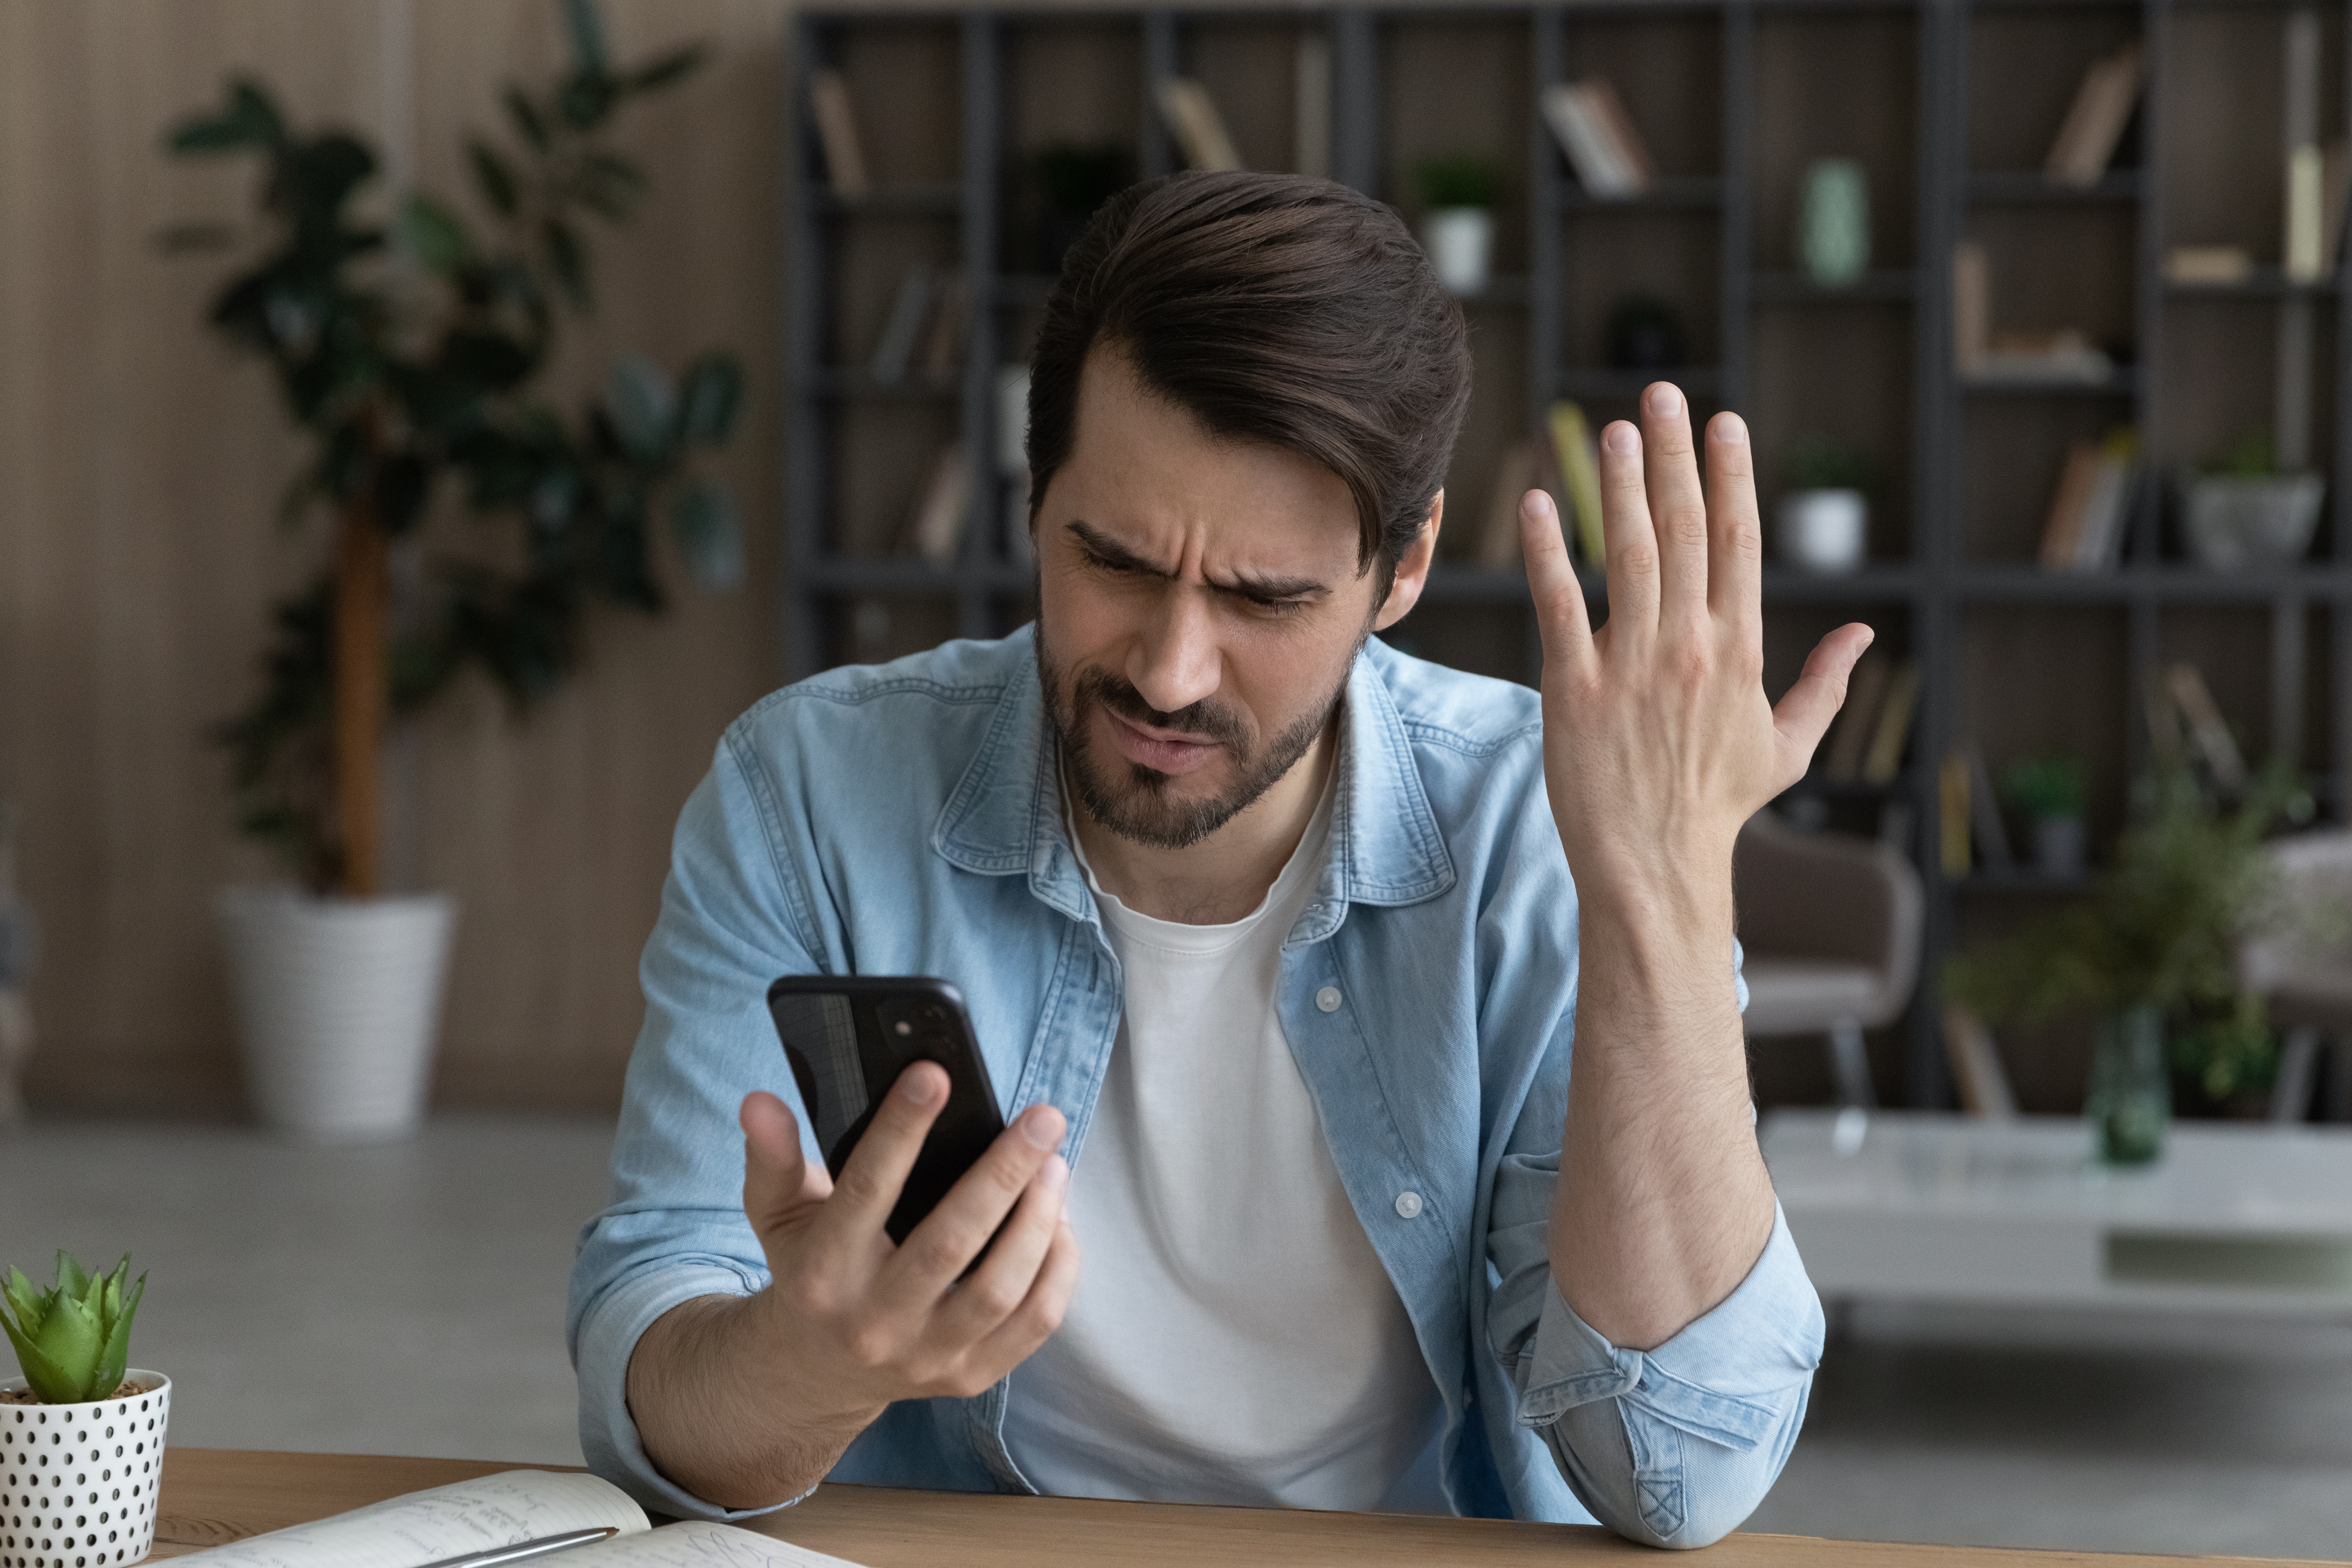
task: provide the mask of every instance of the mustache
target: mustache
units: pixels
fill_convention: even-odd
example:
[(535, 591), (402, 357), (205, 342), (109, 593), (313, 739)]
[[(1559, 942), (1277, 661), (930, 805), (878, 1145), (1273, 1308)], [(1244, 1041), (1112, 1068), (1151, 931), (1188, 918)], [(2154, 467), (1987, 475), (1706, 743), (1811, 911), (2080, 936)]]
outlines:
[(1116, 714), (1155, 728), (1192, 734), (1237, 751), (1245, 748), (1248, 737), (1246, 729), (1232, 712), (1206, 699), (1171, 713), (1153, 709), (1129, 682), (1097, 667), (1080, 670), (1073, 693), (1081, 714), (1088, 701), (1098, 702)]

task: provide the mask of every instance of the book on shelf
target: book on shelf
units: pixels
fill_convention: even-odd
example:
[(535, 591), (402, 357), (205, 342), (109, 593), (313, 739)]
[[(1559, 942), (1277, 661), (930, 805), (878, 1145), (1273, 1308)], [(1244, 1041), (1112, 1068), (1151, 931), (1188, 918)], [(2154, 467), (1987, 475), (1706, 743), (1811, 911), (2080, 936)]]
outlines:
[(850, 91), (845, 79), (837, 69), (823, 68), (812, 73), (809, 84), (810, 103), (830, 188), (843, 198), (856, 199), (867, 195), (871, 188), (862, 144), (856, 130)]
[[(845, 1561), (735, 1526), (701, 1520), (655, 1526), (642, 1509), (616, 1486), (587, 1473), (514, 1469), (400, 1496), (350, 1511), (185, 1554), (206, 1568), (417, 1568), (540, 1545), (539, 1559), (568, 1568), (856, 1568)], [(554, 1549), (544, 1544), (564, 1536), (579, 1536), (582, 1543)]]
[(1966, 239), (1954, 247), (1951, 268), (1951, 291), (1954, 363), (1957, 373), (1964, 378), (1978, 375), (1990, 347), (1990, 273), (1989, 255), (1981, 243)]
[(1870, 738), (1889, 683), (1890, 663), (1885, 656), (1874, 650), (1865, 652), (1849, 675), (1846, 695), (1823, 741), (1822, 774), (1831, 782), (1850, 783), (1860, 778)]
[(1995, 331), (1986, 351), (1976, 361), (1974, 374), (1977, 379), (2043, 382), (2058, 384), (2103, 384), (2114, 379), (2116, 362), (2078, 328), (2062, 328), (2040, 331)]
[(1189, 169), (1234, 172), (1244, 167), (1224, 121), (1206, 87), (1197, 79), (1173, 76), (1160, 82), (1156, 98), (1163, 118), (1178, 142)]
[(1587, 416), (1579, 403), (1562, 399), (1551, 404), (1547, 423), (1551, 458), (1559, 476), (1560, 489), (1553, 493), (1569, 502), (1563, 510), (1564, 525), (1572, 517), (1575, 542), (1585, 563), (1598, 568), (1606, 566), (1606, 545), (1596, 442)]
[(2166, 253), (2162, 267), (2163, 277), (2171, 283), (2190, 286), (2213, 286), (2242, 283), (2253, 276), (2254, 262), (2251, 251), (2238, 245), (2182, 245), (2170, 247)]
[(2017, 1113), (2016, 1102), (1990, 1032), (1980, 1017), (1966, 1007), (1948, 1002), (1943, 1010), (1943, 1029), (1947, 1054), (1963, 1111), (1973, 1117), (1998, 1121), (2013, 1120)]
[(916, 263), (905, 271), (867, 365), (870, 379), (878, 384), (896, 385), (905, 379), (925, 323), (929, 318), (937, 287), (935, 270), (929, 264)]
[(1965, 751), (1955, 750), (1946, 755), (1938, 770), (1938, 860), (1945, 876), (1955, 879), (1965, 877), (1970, 869), (1970, 764)]
[(1594, 76), (1574, 83), (1555, 84), (1544, 89), (1540, 108), (1546, 121), (1585, 190), (1595, 197), (1620, 198), (1643, 193), (1655, 181), (1655, 165), (1619, 94), (1606, 78)]
[(2352, 197), (2352, 141), (2340, 137), (2330, 140), (2322, 149), (2322, 276), (2333, 276), (2340, 268), (2343, 254), (2348, 197)]
[(1961, 748), (1968, 769), (1968, 798), (1969, 827), (1979, 863), (1989, 868), (2005, 870), (2013, 867), (2015, 859), (1982, 752), (1973, 745)]
[(1474, 561), (1482, 568), (1499, 571), (1519, 563), (1522, 558), (1519, 503), (1528, 490), (1538, 488), (1539, 469), (1535, 441), (1522, 440), (1508, 447), (1498, 461), (1485, 522), (1477, 542)]
[(2077, 442), (2068, 450), (2046, 519), (2038, 555), (2040, 567), (2050, 572), (2100, 572), (2117, 566), (2137, 488), (2137, 432), (2128, 425), (2111, 431), (2101, 442)]
[(1885, 694), (1879, 707), (1861, 769), (1862, 781), (1876, 785), (1891, 784), (1899, 774), (1916, 714), (1919, 694), (1920, 672), (1916, 660), (1906, 658), (1889, 677)]
[(1308, 24), (1299, 30), (1294, 60), (1294, 167), (1299, 174), (1328, 178), (1331, 173), (1331, 138), (1333, 120), (1333, 61), (1329, 35), (1321, 27)]
[(950, 441), (941, 447), (934, 458), (919, 498), (901, 535), (899, 552), (935, 565), (951, 564), (958, 555), (962, 540), (972, 487), (972, 468), (961, 441)]
[(2242, 753), (2198, 668), (2189, 661), (2177, 661), (2164, 670), (2163, 689), (2179, 716), (2189, 746), (2203, 763), (2217, 786), (2227, 793), (2242, 786), (2248, 774)]
[(2141, 47), (2135, 41), (2088, 67), (2045, 160), (2044, 175), (2051, 183), (2078, 188), (2095, 186), (2113, 159), (2139, 97), (2143, 77)]
[(2283, 116), (2286, 148), (2281, 258), (2283, 277), (2292, 284), (2317, 282), (2325, 274), (2325, 158), (2319, 141), (2319, 116), (2321, 36), (2317, 12), (2299, 7), (2286, 18)]

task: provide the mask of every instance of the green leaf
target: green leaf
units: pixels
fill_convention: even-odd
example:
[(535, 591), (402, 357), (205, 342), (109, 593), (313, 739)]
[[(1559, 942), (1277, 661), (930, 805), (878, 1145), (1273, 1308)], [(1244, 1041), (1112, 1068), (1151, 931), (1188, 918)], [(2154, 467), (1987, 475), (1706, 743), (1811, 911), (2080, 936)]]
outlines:
[(701, 480), (688, 488), (679, 497), (672, 511), (673, 534), (688, 570), (698, 584), (713, 591), (739, 587), (745, 576), (744, 539), (740, 514), (730, 492), (715, 480)]
[(252, 146), (266, 149), (280, 148), (287, 140), (282, 119), (265, 89), (248, 80), (233, 81), (226, 103), (218, 114), (191, 120), (171, 134), (168, 144), (173, 152), (187, 154), (212, 153)]
[(128, 1365), (128, 1344), (132, 1322), (148, 1279), (143, 1272), (126, 1298), (121, 1292), (121, 1282), (128, 1265), (128, 1254), (113, 1279), (110, 1293), (118, 1307), (111, 1317), (92, 1384), (94, 1398), (104, 1398), (121, 1384)]
[(660, 463), (672, 447), (678, 409), (677, 392), (662, 368), (640, 354), (625, 354), (616, 359), (608, 376), (607, 399), (614, 426), (628, 455), (643, 462)]
[(513, 173), (498, 153), (478, 138), (468, 138), (465, 146), (477, 186), (488, 205), (501, 216), (512, 217), (519, 208), (519, 186)]
[(684, 47), (659, 57), (625, 76), (626, 87), (633, 91), (652, 91), (669, 86), (699, 68), (707, 57), (706, 46), (696, 44)]
[(60, 1248), (57, 1255), (57, 1289), (76, 1299), (82, 1297), (87, 1291), (89, 1285), (89, 1277), (79, 1263), (68, 1250)]
[(732, 355), (712, 351), (698, 356), (688, 372), (683, 391), (680, 432), (684, 440), (692, 445), (715, 446), (727, 440), (741, 403), (742, 374), (740, 363)]
[(454, 276), (474, 261), (474, 246), (460, 217), (430, 196), (412, 195), (402, 207), (398, 227), (404, 242), (423, 266), (442, 276)]
[(582, 72), (602, 74), (608, 69), (604, 36), (601, 16), (593, 0), (563, 0), (563, 13), (576, 63)]
[(542, 239), (547, 251), (549, 264), (563, 291), (575, 309), (585, 312), (592, 306), (586, 252), (576, 230), (561, 219), (550, 218), (542, 226)]
[(18, 1268), (12, 1267), (0, 1290), (26, 1334), (37, 1333), (47, 1311), (51, 1292), (40, 1292)]
[(105, 1342), (101, 1326), (95, 1312), (78, 1297), (61, 1294), (32, 1343), (64, 1377), (68, 1401), (92, 1397), (86, 1392)]
[(577, 131), (593, 130), (607, 117), (618, 97), (615, 80), (602, 72), (580, 71), (567, 78), (558, 88), (555, 100), (557, 110), (566, 125)]
[(5, 1330), (16, 1355), (19, 1365), (30, 1387), (45, 1402), (54, 1404), (75, 1403), (80, 1399), (79, 1385), (36, 1342), (19, 1331), (14, 1322), (0, 1317), (0, 1330)]
[(503, 89), (502, 101), (509, 116), (526, 142), (535, 151), (544, 153), (551, 148), (551, 139), (546, 121), (537, 107), (520, 88), (510, 84)]

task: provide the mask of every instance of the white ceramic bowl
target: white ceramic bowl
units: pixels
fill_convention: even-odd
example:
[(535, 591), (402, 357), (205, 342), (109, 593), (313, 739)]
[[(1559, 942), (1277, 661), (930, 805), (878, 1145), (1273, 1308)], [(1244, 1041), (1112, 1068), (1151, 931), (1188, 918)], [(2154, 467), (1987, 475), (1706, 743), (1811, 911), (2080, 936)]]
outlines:
[[(161, 1373), (131, 1368), (125, 1377), (146, 1391), (128, 1397), (61, 1405), (0, 1405), (0, 1568), (117, 1568), (143, 1561), (152, 1547), (171, 1391), (171, 1381)], [(0, 1390), (18, 1390), (26, 1386), (21, 1377), (0, 1382)]]

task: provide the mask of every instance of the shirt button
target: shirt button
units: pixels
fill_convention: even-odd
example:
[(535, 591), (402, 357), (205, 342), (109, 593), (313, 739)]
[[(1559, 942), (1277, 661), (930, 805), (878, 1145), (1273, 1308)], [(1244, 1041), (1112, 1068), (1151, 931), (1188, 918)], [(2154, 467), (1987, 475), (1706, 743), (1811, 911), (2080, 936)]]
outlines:
[(1318, 1009), (1328, 1014), (1337, 1011), (1342, 1004), (1342, 994), (1337, 987), (1327, 985), (1317, 992), (1316, 1002)]
[(1394, 1209), (1399, 1216), (1408, 1220), (1417, 1217), (1423, 1210), (1423, 1202), (1420, 1194), (1412, 1191), (1406, 1191), (1398, 1194), (1394, 1202)]

